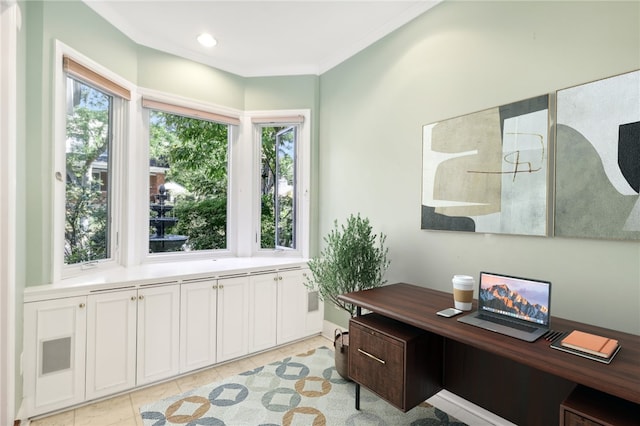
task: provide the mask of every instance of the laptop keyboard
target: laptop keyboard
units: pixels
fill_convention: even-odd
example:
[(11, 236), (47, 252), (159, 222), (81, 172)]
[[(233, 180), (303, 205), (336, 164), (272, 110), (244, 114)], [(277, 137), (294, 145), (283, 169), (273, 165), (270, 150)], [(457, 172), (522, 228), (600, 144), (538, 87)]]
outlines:
[(482, 314), (478, 314), (478, 318), (495, 323), (499, 324), (518, 329), (530, 333), (538, 329), (537, 328), (518, 323), (504, 319)]

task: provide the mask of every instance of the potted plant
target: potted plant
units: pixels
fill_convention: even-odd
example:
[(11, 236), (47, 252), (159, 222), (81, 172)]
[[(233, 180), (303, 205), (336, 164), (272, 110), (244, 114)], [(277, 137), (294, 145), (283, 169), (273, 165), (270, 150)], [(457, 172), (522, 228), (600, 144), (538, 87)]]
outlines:
[[(356, 307), (338, 300), (341, 294), (378, 287), (387, 282), (382, 278), (390, 263), (387, 258), (388, 250), (385, 246), (386, 235), (382, 233), (378, 235), (374, 233), (368, 219), (351, 214), (344, 225), (338, 226), (337, 219), (334, 223), (334, 229), (324, 238), (325, 246), (318, 257), (310, 260), (308, 264), (312, 274), (308, 277), (307, 286), (316, 289), (323, 301), (330, 301), (347, 312), (354, 317)], [(335, 331), (334, 340), (336, 369), (343, 378), (348, 379), (348, 332)]]

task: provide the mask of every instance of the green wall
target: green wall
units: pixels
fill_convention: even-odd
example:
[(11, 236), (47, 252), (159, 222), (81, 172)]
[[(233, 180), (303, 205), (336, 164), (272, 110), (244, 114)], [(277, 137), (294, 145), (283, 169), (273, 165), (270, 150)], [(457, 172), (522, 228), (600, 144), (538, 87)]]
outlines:
[(152, 89), (185, 97), (241, 110), (244, 109), (244, 79), (238, 76), (152, 49), (142, 46), (137, 46), (137, 62), (138, 66), (137, 85), (143, 88)]
[[(319, 233), (324, 236), (331, 228), (334, 219), (343, 220), (353, 211), (368, 216), (376, 230), (386, 233), (392, 262), (387, 275), (388, 282), (407, 282), (450, 292), (452, 274), (469, 274), (477, 277), (480, 269), (552, 280), (552, 313), (559, 316), (640, 334), (640, 243), (578, 239), (529, 237), (420, 230), (422, 146), (422, 125), (435, 122), (640, 68), (640, 2), (468, 2), (446, 1), (320, 77), (319, 203)], [(328, 307), (326, 319), (346, 326), (344, 314)]]

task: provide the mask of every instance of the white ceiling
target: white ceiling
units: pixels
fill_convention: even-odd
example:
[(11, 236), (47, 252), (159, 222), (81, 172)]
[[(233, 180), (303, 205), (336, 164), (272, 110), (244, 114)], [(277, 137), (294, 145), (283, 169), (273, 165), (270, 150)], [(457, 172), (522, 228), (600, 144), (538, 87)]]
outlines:
[[(438, 4), (443, 0), (373, 0), (297, 0), (279, 1), (257, 0), (252, 1), (238, 0), (227, 1), (209, 0), (192, 1), (178, 0), (82, 0), (136, 43), (192, 60), (245, 77), (284, 75), (321, 74)], [(196, 40), (197, 34), (208, 32), (218, 40), (218, 45), (212, 48), (201, 47)]]

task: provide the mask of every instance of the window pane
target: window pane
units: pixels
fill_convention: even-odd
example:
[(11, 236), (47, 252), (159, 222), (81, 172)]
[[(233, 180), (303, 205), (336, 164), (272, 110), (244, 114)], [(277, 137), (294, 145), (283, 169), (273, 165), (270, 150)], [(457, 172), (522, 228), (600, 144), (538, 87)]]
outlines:
[(227, 249), (228, 125), (151, 110), (150, 115), (150, 171), (149, 200), (150, 204), (149, 217), (149, 251), (153, 253), (175, 251)]
[(110, 258), (110, 195), (111, 179), (109, 155), (112, 136), (112, 97), (81, 82), (67, 77), (66, 169), (65, 218), (65, 264), (75, 264), (84, 262)]
[(261, 127), (262, 136), (261, 151), (261, 234), (260, 239), (262, 248), (296, 249), (295, 231), (296, 227), (296, 150), (297, 126), (290, 127)]

